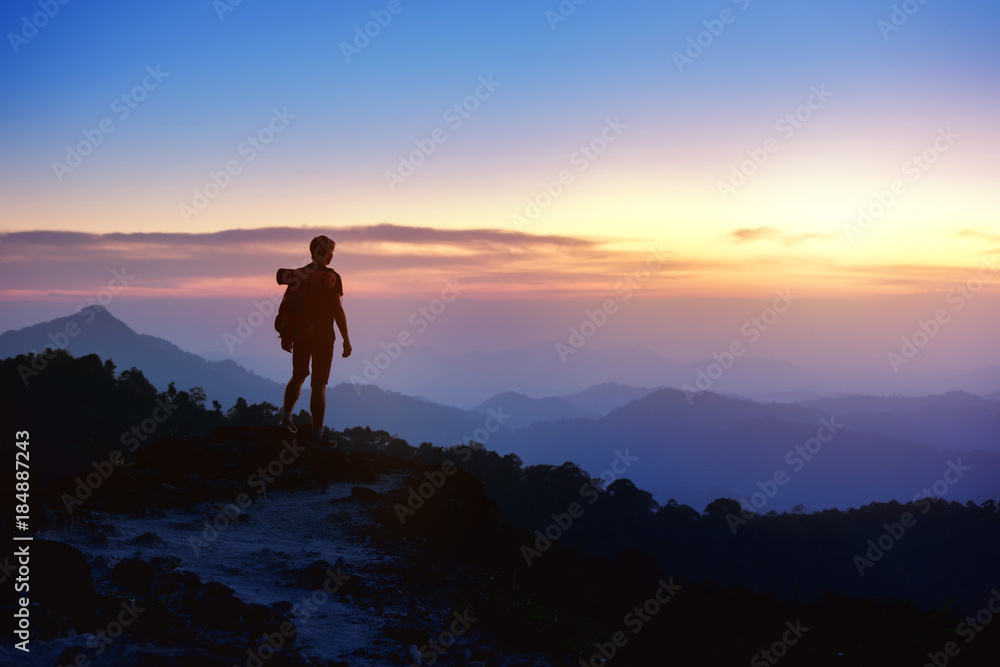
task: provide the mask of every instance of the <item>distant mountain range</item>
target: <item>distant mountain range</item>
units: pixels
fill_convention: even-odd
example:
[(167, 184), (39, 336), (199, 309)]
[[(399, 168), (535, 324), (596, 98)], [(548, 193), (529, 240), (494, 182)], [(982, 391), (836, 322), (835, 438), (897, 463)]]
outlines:
[(617, 383), (602, 383), (576, 393), (565, 396), (565, 400), (596, 417), (602, 417), (614, 409), (633, 401), (644, 397), (656, 390), (646, 388), (629, 386)]
[[(921, 426), (893, 416), (879, 419), (879, 415), (846, 415), (801, 405), (763, 404), (711, 394), (700, 395), (690, 404), (682, 391), (664, 389), (627, 404), (598, 419), (576, 419), (537, 423), (514, 431), (499, 433), (489, 445), (500, 453), (516, 452), (528, 464), (574, 462), (594, 475), (627, 476), (641, 488), (649, 489), (661, 503), (670, 498), (701, 508), (716, 497), (749, 498), (759, 491), (774, 490), (762, 510), (788, 510), (801, 502), (811, 509), (862, 505), (872, 501), (909, 500), (941, 479), (949, 469), (949, 461), (972, 467), (955, 484), (947, 484), (947, 500), (981, 500), (1000, 497), (1000, 403), (936, 409), (941, 425), (929, 416), (923, 423), (936, 430), (913, 435), (947, 439), (949, 423), (957, 423), (973, 409), (977, 425), (968, 427), (974, 442), (972, 446), (953, 435), (946, 450), (903, 439), (892, 430), (920, 431)], [(780, 472), (788, 477), (777, 489), (772, 482)], [(620, 472), (625, 451), (631, 462), (626, 472)], [(837, 426), (820, 430), (825, 422)], [(944, 403), (957, 401), (948, 395)]]
[[(241, 396), (251, 403), (268, 402), (280, 406), (284, 390), (283, 384), (261, 377), (232, 361), (209, 361), (186, 351), (161, 338), (137, 333), (104, 309), (95, 307), (92, 317), (75, 315), (0, 334), (0, 357), (10, 357), (34, 351), (41, 352), (47, 347), (62, 347), (75, 357), (96, 353), (102, 359), (112, 359), (118, 372), (136, 366), (158, 390), (164, 390), (171, 381), (179, 391), (200, 385), (205, 391), (209, 402), (217, 400), (228, 410)], [(484, 417), (477, 413), (381, 390), (373, 386), (342, 383), (327, 389), (327, 425), (339, 429), (368, 425), (388, 431), (416, 444), (427, 440), (440, 445), (451, 445), (475, 437), (476, 430), (484, 427)], [(295, 408), (308, 410), (308, 385)], [(78, 333), (71, 336), (65, 333), (67, 328)]]
[(73, 315), (0, 334), (0, 357), (10, 357), (31, 352), (40, 353), (47, 347), (64, 349), (75, 357), (96, 354), (103, 359), (113, 359), (118, 372), (136, 366), (161, 391), (172, 381), (180, 391), (199, 386), (206, 390), (209, 402), (216, 399), (227, 409), (242, 395), (251, 402), (265, 400), (280, 401), (281, 391), (274, 381), (262, 377), (231, 361), (210, 361), (183, 350), (165, 339), (137, 333), (102, 307), (94, 306)]
[[(665, 358), (640, 345), (621, 345), (604, 348), (583, 347), (562, 359), (555, 349), (553, 342), (542, 342), (491, 352), (476, 351), (455, 356), (448, 356), (426, 348), (413, 348), (393, 362), (392, 369), (376, 379), (380, 386), (405, 393), (430, 397), (436, 400), (470, 408), (479, 402), (469, 401), (469, 396), (490, 396), (516, 390), (539, 397), (581, 394), (582, 410), (591, 411), (586, 405), (588, 388), (609, 381), (628, 387), (674, 387), (693, 386), (712, 363), (712, 359), (691, 363), (681, 363)], [(808, 391), (823, 384), (822, 380), (814, 377), (786, 361), (750, 357), (739, 359), (721, 378), (712, 381), (711, 390), (750, 395), (768, 395), (786, 393), (791, 401), (815, 396)], [(357, 350), (358, 358), (366, 358), (365, 350)], [(367, 353), (372, 358), (378, 350)]]
[[(500, 453), (517, 453), (527, 464), (575, 462), (596, 477), (612, 467), (626, 449), (639, 459), (623, 473), (664, 503), (670, 497), (699, 508), (718, 497), (749, 497), (782, 469), (792, 478), (767, 504), (767, 509), (788, 509), (801, 502), (812, 509), (863, 504), (876, 500), (909, 499), (940, 478), (951, 459), (973, 467), (949, 492), (948, 499), (982, 499), (1000, 496), (1000, 400), (959, 392), (921, 398), (866, 396), (818, 397), (796, 403), (760, 403), (734, 396), (708, 392), (691, 396), (657, 381), (657, 369), (676, 374), (682, 366), (646, 357), (650, 389), (608, 382), (574, 393), (535, 398), (520, 393), (500, 392), (469, 410), (444, 405), (371, 386), (343, 383), (327, 388), (327, 425), (339, 429), (362, 425), (387, 431), (417, 445), (425, 441), (444, 446), (475, 440)], [(199, 386), (226, 410), (241, 396), (249, 402), (281, 403), (283, 384), (259, 376), (231, 361), (208, 361), (160, 338), (137, 333), (105, 310), (96, 308), (89, 319), (83, 313), (0, 334), (0, 356), (7, 357), (60, 345), (76, 357), (92, 353), (115, 362), (118, 372), (136, 366), (161, 391), (172, 381), (179, 390)], [(794, 451), (815, 436), (823, 418), (845, 425), (823, 449), (798, 470)], [(455, 375), (463, 371), (472, 377), (494, 367), (504, 355), (479, 353), (452, 359), (446, 372)], [(757, 360), (745, 359), (740, 382), (750, 383), (761, 366)], [(552, 356), (547, 348), (537, 348), (539, 378), (551, 371), (542, 359)], [(640, 349), (593, 356), (593, 364), (609, 363), (618, 354), (642, 354)], [(308, 389), (304, 391), (296, 409), (308, 409)]]
[(801, 406), (817, 408), (833, 414), (844, 415), (854, 429), (925, 444), (944, 450), (973, 449), (1000, 451), (1000, 401), (963, 392), (950, 392), (939, 396), (911, 397), (852, 396), (836, 398), (826, 398), (800, 402)]
[[(925, 395), (958, 390), (985, 396), (1000, 391), (1000, 367), (990, 366), (971, 371), (911, 371), (897, 376), (886, 369), (818, 375), (804, 370), (785, 360), (743, 356), (720, 374), (717, 362), (712, 358), (686, 363), (675, 362), (639, 345), (621, 345), (603, 348), (582, 348), (562, 362), (552, 342), (542, 342), (497, 351), (468, 353), (452, 356), (414, 344), (375, 380), (379, 387), (473, 410), (486, 397), (513, 391), (532, 397), (567, 397), (608, 381), (627, 387), (691, 387), (760, 401), (793, 402), (854, 393)], [(356, 360), (337, 361), (338, 373), (357, 374), (362, 360), (374, 359), (381, 350), (355, 349)]]
[(535, 399), (516, 392), (499, 393), (476, 406), (472, 409), (485, 415), (489, 409), (502, 404), (513, 416), (505, 423), (508, 427), (517, 428), (539, 422), (578, 418), (597, 418), (602, 417), (614, 409), (652, 393), (654, 389), (633, 387), (617, 383), (604, 383), (564, 397), (550, 397)]

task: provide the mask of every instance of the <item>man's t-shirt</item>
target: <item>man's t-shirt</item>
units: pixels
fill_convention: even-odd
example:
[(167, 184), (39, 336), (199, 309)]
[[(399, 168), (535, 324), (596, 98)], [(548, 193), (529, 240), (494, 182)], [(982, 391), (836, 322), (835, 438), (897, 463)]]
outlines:
[(307, 314), (308, 322), (306, 328), (306, 334), (318, 341), (327, 341), (332, 342), (336, 340), (336, 334), (334, 314), (335, 309), (343, 295), (342, 279), (338, 273), (328, 267), (322, 267), (316, 272), (325, 272), (333, 275), (333, 287), (319, 286), (308, 284), (304, 287), (313, 291), (311, 300), (313, 305), (311, 312)]

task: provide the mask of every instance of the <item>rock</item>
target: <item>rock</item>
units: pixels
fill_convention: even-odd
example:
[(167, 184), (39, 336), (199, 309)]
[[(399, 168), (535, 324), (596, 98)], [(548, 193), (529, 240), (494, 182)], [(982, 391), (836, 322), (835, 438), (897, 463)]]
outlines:
[(167, 545), (159, 536), (152, 532), (147, 532), (129, 541), (131, 545), (156, 548), (165, 548)]
[(149, 595), (157, 575), (156, 569), (149, 563), (136, 558), (129, 558), (118, 563), (111, 572), (111, 581), (139, 597), (145, 597)]
[(96, 533), (107, 538), (116, 538), (124, 536), (124, 532), (119, 527), (112, 524), (105, 523), (97, 526), (95, 530)]
[(40, 612), (32, 611), (39, 639), (49, 639), (75, 632), (91, 632), (95, 622), (96, 593), (89, 564), (82, 553), (70, 545), (48, 540), (36, 539), (30, 542), (31, 588), (31, 601), (44, 609)]
[(170, 571), (178, 567), (181, 563), (181, 559), (173, 555), (169, 555), (164, 557), (154, 557), (149, 560), (149, 564), (154, 567), (158, 571)]
[(290, 616), (292, 611), (294, 607), (292, 603), (288, 601), (276, 601), (271, 604), (270, 607), (277, 612), (281, 614), (286, 616)]
[(319, 560), (298, 572), (294, 580), (296, 586), (306, 589), (313, 590), (321, 588), (327, 577), (327, 571), (333, 567), (327, 560)]
[(351, 497), (362, 503), (373, 503), (379, 501), (379, 494), (372, 489), (360, 486), (353, 486), (351, 490)]

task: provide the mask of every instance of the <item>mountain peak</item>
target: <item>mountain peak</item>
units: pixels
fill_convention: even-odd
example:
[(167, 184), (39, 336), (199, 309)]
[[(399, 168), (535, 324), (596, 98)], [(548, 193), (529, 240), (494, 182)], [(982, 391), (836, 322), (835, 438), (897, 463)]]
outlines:
[(30, 353), (41, 354), (46, 348), (63, 349), (76, 358), (94, 353), (104, 361), (111, 359), (118, 369), (140, 368), (151, 383), (162, 391), (173, 381), (180, 390), (196, 386), (203, 387), (209, 399), (217, 399), (224, 405), (232, 405), (240, 395), (254, 402), (280, 396), (281, 388), (279, 384), (256, 375), (235, 363), (210, 362), (162, 338), (138, 333), (103, 306), (95, 304), (81, 309), (76, 313), (0, 334), (0, 359)]

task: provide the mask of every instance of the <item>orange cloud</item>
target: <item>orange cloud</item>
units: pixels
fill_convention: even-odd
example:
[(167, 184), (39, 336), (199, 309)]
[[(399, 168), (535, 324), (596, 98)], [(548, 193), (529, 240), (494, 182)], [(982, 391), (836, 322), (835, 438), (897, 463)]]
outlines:
[(789, 246), (808, 241), (817, 240), (823, 240), (833, 238), (836, 234), (809, 233), (794, 234), (768, 226), (753, 228), (741, 228), (731, 231), (727, 236), (736, 243), (746, 243), (764, 240), (772, 241)]
[[(276, 289), (275, 269), (307, 265), (309, 239), (325, 233), (338, 242), (332, 266), (342, 274), (347, 298), (362, 295), (368, 299), (424, 296), (438, 289), (443, 280), (459, 278), (473, 297), (486, 299), (595, 298), (612, 297), (624, 282), (633, 281), (640, 297), (758, 297), (779, 288), (793, 288), (815, 295), (899, 294), (946, 289), (969, 276), (973, 268), (953, 265), (840, 264), (822, 255), (787, 251), (749, 256), (676, 254), (668, 251), (655, 262), (652, 250), (630, 240), (535, 234), (495, 229), (454, 230), (384, 224), (343, 228), (283, 227), (229, 230), (211, 233), (90, 233), (47, 231), (13, 232), (4, 238), (0, 255), (1, 301), (77, 302), (108, 288), (116, 272), (134, 276), (120, 298), (179, 298), (262, 298)], [(790, 234), (770, 227), (735, 229), (729, 236), (741, 244), (763, 239), (789, 246), (823, 236), (819, 234)]]
[[(332, 266), (343, 274), (347, 293), (397, 297), (424, 293), (442, 280), (458, 276), (484, 296), (606, 293), (623, 277), (642, 269), (650, 252), (610, 249), (615, 240), (599, 240), (557, 235), (538, 235), (494, 229), (451, 230), (385, 224), (337, 229), (279, 227), (229, 230), (212, 233), (121, 233), (99, 234), (47, 231), (15, 232), (6, 237), (0, 267), (8, 276), (0, 300), (51, 300), (102, 290), (115, 270), (135, 275), (129, 286), (129, 294), (190, 298), (226, 296), (257, 296), (275, 288), (274, 273), (278, 267), (296, 267), (309, 263), (308, 242), (313, 236), (325, 233), (338, 243)], [(691, 266), (668, 268), (661, 261), (659, 274), (691, 270)]]

